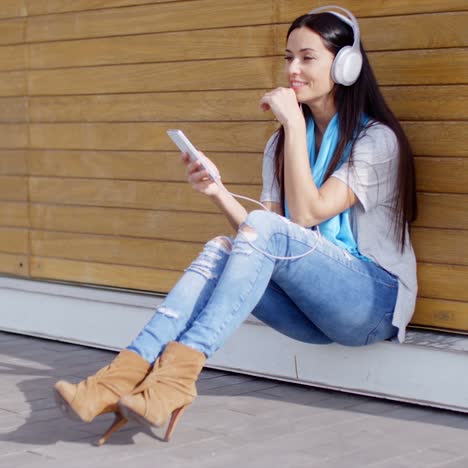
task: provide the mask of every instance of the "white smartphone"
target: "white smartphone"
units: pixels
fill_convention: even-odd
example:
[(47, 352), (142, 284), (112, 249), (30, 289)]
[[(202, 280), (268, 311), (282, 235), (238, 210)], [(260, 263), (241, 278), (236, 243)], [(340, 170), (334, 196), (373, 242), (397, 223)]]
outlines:
[(190, 141), (180, 129), (170, 129), (166, 131), (168, 135), (181, 151), (189, 154), (190, 160), (192, 161), (199, 160), (203, 168), (208, 172), (211, 178), (215, 181), (220, 178), (218, 173), (208, 166), (203, 157), (196, 149)]

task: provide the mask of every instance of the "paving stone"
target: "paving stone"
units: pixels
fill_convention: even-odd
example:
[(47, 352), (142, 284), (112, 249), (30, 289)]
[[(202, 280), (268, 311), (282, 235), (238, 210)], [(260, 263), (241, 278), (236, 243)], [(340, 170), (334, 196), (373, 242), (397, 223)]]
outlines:
[[(436, 430), (432, 426), (421, 423), (416, 423), (405, 421), (393, 421), (379, 417), (369, 417), (368, 419), (355, 421), (352, 426), (357, 433), (361, 435), (361, 440), (366, 442), (356, 450), (346, 453), (341, 450), (335, 455), (327, 458), (327, 465), (331, 468), (337, 468), (352, 460), (356, 466), (373, 466), (379, 463), (393, 463), (404, 466), (424, 466), (424, 462), (420, 465), (416, 463), (405, 465), (407, 459), (411, 459), (417, 450), (426, 455), (415, 456), (415, 460), (427, 458), (432, 460), (438, 453), (445, 453), (447, 460), (461, 457), (460, 453), (440, 445), (441, 440), (449, 438), (457, 442), (458, 450), (463, 446), (462, 442), (466, 437), (466, 432), (455, 429), (440, 427)], [(378, 440), (370, 440), (369, 434), (375, 435)], [(437, 463), (438, 460), (431, 462), (426, 460), (427, 467), (431, 466), (430, 463)], [(341, 426), (341, 430), (348, 430), (347, 426)]]
[(210, 369), (209, 369), (204, 368), (200, 374), (199, 378), (199, 382), (209, 379), (219, 377), (226, 375), (232, 375), (232, 373)]
[(275, 388), (263, 391), (266, 394), (272, 396), (277, 396), (283, 399), (287, 399), (288, 400), (293, 399), (296, 401), (304, 397), (305, 395), (306, 399), (309, 395), (322, 395), (325, 397), (332, 395), (337, 395), (337, 392), (325, 389), (317, 388), (312, 387), (299, 384), (294, 384), (286, 383), (282, 382), (281, 385), (276, 386)]
[(50, 370), (49, 375), (53, 376), (55, 381), (62, 379), (70, 380), (70, 382), (73, 377), (77, 380), (81, 380), (86, 378), (96, 373), (97, 371), (106, 366), (111, 362), (111, 359), (105, 358), (90, 362), (70, 364), (68, 367), (65, 363)]
[(357, 413), (373, 415), (384, 414), (394, 412), (402, 407), (401, 403), (376, 399), (360, 403), (347, 408), (352, 411)]
[[(7, 432), (15, 428), (25, 422), (25, 418), (15, 413), (4, 410), (0, 410), (0, 434)], [(0, 457), (1, 455), (1, 449), (0, 451)]]
[(78, 364), (85, 364), (104, 360), (110, 363), (115, 357), (117, 353), (112, 353), (108, 351), (100, 351), (92, 349), (85, 349), (78, 351), (74, 351), (70, 353), (60, 354), (54, 359), (52, 361), (54, 368), (58, 368), (62, 366), (68, 366)]
[(18, 468), (22, 466), (28, 466), (39, 461), (46, 466), (47, 462), (51, 459), (30, 451), (25, 452), (19, 452), (13, 453), (0, 457), (0, 467), (11, 468)]
[(23, 337), (22, 335), (18, 335), (11, 333), (4, 332), (0, 332), (0, 344), (17, 340), (17, 339), (21, 339)]
[[(37, 420), (53, 419), (58, 417), (58, 411), (54, 400), (50, 398), (42, 398), (44, 399), (37, 400), (33, 402), (21, 402), (15, 403), (10, 406), (10, 411), (18, 416), (18, 417), (26, 419), (30, 422)], [(52, 412), (57, 416), (51, 417)]]
[(221, 395), (226, 397), (229, 396), (238, 396), (261, 390), (272, 388), (278, 385), (276, 382), (263, 379), (258, 379), (231, 385), (216, 388), (207, 390), (200, 392), (200, 395)]
[(429, 449), (419, 449), (401, 456), (394, 457), (385, 462), (379, 462), (375, 464), (369, 465), (369, 468), (390, 468), (396, 465), (408, 468), (437, 468), (441, 466), (445, 466), (448, 463), (457, 462), (465, 457), (450, 452), (442, 449), (427, 448)]
[(468, 428), (468, 415), (464, 413), (458, 413), (452, 411), (436, 409), (432, 411), (427, 411), (420, 416), (419, 421), (422, 422), (427, 422), (428, 424), (448, 426), (454, 428), (464, 429), (467, 430)]
[(52, 386), (60, 377), (75, 382), (93, 373), (111, 361), (116, 353), (0, 332), (0, 371), (2, 378), (0, 389), (0, 467), (22, 468), (27, 466), (33, 468), (127, 468), (132, 465), (141, 468), (160, 466), (167, 468), (189, 466), (193, 468), (285, 468), (468, 468), (468, 417), (458, 413), (400, 403), (210, 369), (203, 369), (198, 385), (200, 395), (184, 415), (169, 444), (161, 441), (165, 428), (150, 430), (132, 422), (112, 436), (107, 444), (98, 448), (94, 444), (111, 423), (112, 415), (98, 416), (90, 425), (65, 418), (56, 406), (52, 394)]
[(199, 381), (197, 384), (197, 389), (199, 394), (207, 394), (210, 390), (219, 388), (226, 387), (237, 384), (243, 384), (250, 381), (254, 380), (254, 378), (249, 376), (234, 374), (228, 374)]
[(464, 457), (456, 461), (451, 461), (441, 465), (436, 468), (467, 468), (468, 466), (468, 457)]
[(44, 349), (57, 352), (62, 354), (66, 352), (81, 351), (83, 348), (83, 346), (79, 345), (61, 342), (58, 341), (44, 340), (41, 347)]

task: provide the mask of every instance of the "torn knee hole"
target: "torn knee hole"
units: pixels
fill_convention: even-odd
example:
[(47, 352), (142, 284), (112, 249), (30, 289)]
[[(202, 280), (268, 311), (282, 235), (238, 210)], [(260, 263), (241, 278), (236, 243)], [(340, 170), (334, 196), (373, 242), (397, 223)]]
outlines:
[(244, 224), (239, 228), (239, 233), (243, 235), (246, 239), (250, 241), (254, 241), (257, 237), (258, 236), (256, 230), (250, 226), (246, 224)]
[(157, 312), (168, 317), (177, 319), (179, 317), (179, 313), (176, 311), (165, 306), (161, 306), (155, 310), (157, 311)]
[(214, 240), (216, 243), (228, 251), (231, 251), (232, 249), (232, 244), (230, 240), (228, 238), (224, 237), (216, 237)]

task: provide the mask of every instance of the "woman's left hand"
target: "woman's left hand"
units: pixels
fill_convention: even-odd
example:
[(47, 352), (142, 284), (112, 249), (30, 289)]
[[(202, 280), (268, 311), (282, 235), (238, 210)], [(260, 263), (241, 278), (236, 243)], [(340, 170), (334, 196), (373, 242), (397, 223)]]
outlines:
[(260, 108), (264, 111), (272, 110), (277, 120), (284, 126), (289, 126), (304, 122), (304, 118), (299, 106), (294, 89), (279, 87), (265, 94), (260, 101)]

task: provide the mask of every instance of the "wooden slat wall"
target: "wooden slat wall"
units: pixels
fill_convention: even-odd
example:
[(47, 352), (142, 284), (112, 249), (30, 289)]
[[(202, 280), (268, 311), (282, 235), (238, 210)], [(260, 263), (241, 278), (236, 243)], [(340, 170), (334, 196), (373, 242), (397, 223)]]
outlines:
[[(181, 127), (219, 166), (225, 182), (235, 192), (257, 198), (261, 188), (261, 157), (264, 144), (276, 126), (270, 115), (259, 111), (257, 104), (264, 91), (285, 83), (282, 75), (284, 39), (289, 23), (297, 16), (329, 1), (269, 0), (226, 2), (212, 0), (3, 0), (0, 12), (0, 271), (4, 274), (164, 292), (168, 291), (207, 239), (219, 234), (232, 233), (223, 217), (207, 199), (192, 192), (185, 180), (172, 144), (164, 134), (168, 127)], [(386, 98), (404, 126), (415, 150), (420, 216), (411, 230), (419, 262), (420, 296), (414, 320), (416, 324), (468, 331), (468, 102), (468, 5), (465, 0), (389, 0), (385, 2), (343, 0), (340, 4), (351, 9), (359, 18), (364, 43)]]

